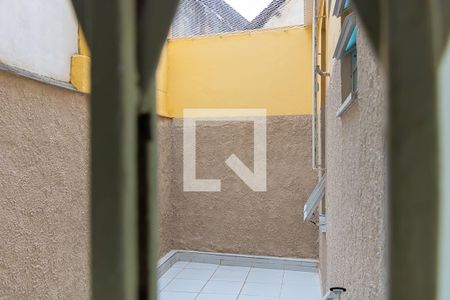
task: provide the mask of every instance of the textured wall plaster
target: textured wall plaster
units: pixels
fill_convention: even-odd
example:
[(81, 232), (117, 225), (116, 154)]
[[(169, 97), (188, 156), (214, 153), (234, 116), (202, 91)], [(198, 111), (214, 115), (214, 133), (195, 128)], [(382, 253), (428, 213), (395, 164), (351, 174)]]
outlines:
[[(268, 117), (267, 132), (267, 168), (268, 192), (254, 192), (225, 164), (225, 160), (234, 152), (251, 170), (253, 165), (253, 124), (249, 122), (197, 122), (197, 178), (222, 179), (222, 192), (215, 193), (201, 192), (183, 192), (182, 135), (183, 119), (174, 119), (172, 126), (172, 161), (166, 160), (170, 165), (160, 167), (160, 180), (170, 180), (162, 172), (168, 168), (172, 169), (170, 200), (166, 199), (167, 192), (161, 192), (161, 185), (167, 185), (160, 181), (161, 232), (172, 232), (172, 248), (233, 253), (314, 258), (318, 258), (318, 231), (316, 226), (303, 221), (303, 205), (317, 182), (317, 174), (311, 169), (310, 116), (296, 116)], [(163, 254), (168, 244), (163, 236)], [(168, 147), (159, 145), (161, 150)], [(168, 125), (160, 123), (160, 128)], [(160, 136), (160, 143), (165, 139)], [(163, 159), (160, 155), (160, 164)], [(163, 221), (168, 218), (172, 221)]]
[(341, 88), (340, 63), (335, 61), (333, 66), (327, 98), (326, 109), (326, 154), (327, 176), (326, 202), (327, 224), (326, 242), (321, 237), (321, 247), (327, 247), (321, 252), (327, 257), (321, 257), (322, 273), (326, 270), (324, 287), (343, 286), (348, 289), (344, 299), (385, 299), (385, 260), (384, 256), (385, 244), (385, 181), (386, 177), (385, 154), (385, 128), (386, 104), (383, 74), (363, 30), (361, 28), (358, 40), (358, 95), (351, 107), (337, 119), (336, 112), (341, 103)]
[(0, 299), (89, 299), (89, 241), (88, 176), (88, 105), (86, 96), (70, 91), (12, 75), (4, 72), (0, 72)]
[(159, 217), (159, 222), (160, 256), (162, 256), (173, 249), (173, 227), (175, 207), (171, 193), (173, 182), (173, 162), (172, 139), (172, 119), (168, 118), (158, 117), (158, 146), (159, 144), (158, 152), (158, 195)]

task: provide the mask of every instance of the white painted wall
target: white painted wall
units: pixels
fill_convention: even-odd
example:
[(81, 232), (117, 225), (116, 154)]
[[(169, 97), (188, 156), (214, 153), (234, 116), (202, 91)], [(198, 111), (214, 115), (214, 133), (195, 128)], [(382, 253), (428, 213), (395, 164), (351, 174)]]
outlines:
[(312, 23), (312, 18), (313, 0), (304, 0), (304, 25), (311, 25)]
[(263, 28), (276, 28), (288, 26), (302, 25), (305, 23), (304, 4), (304, 0), (286, 0), (285, 4), (279, 9), (279, 13), (274, 15), (264, 26)]
[(70, 64), (71, 56), (78, 52), (77, 33), (77, 21), (70, 0), (0, 0), (0, 63), (12, 66), (55, 79), (68, 82), (70, 78)]

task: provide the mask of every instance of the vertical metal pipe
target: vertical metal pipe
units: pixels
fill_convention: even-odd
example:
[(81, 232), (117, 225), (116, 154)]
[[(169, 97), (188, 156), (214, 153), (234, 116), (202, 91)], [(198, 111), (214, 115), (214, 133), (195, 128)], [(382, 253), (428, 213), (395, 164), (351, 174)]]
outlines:
[(139, 76), (140, 97), (139, 106), (139, 113), (146, 118), (144, 126), (149, 130), (147, 137), (152, 139), (146, 141), (142, 146), (141, 161), (138, 167), (143, 171), (140, 181), (145, 187), (139, 201), (141, 226), (146, 226), (140, 229), (140, 252), (141, 262), (146, 265), (141, 267), (141, 299), (157, 300), (157, 280), (158, 276), (156, 264), (159, 256), (158, 227), (157, 172), (158, 152), (156, 98), (155, 74), (160, 54), (164, 44), (178, 4), (178, 0), (137, 0), (138, 26), (137, 34), (138, 38), (137, 61)]
[[(157, 166), (156, 115), (154, 76), (159, 56), (177, 5), (177, 0), (111, 0), (107, 5), (101, 0), (72, 0), (79, 20), (84, 28), (92, 53), (91, 136), (91, 205), (92, 293), (93, 299), (156, 299), (157, 291), (157, 277), (156, 262), (158, 255), (157, 208), (156, 189)], [(154, 138), (149, 143), (150, 135)]]
[(150, 250), (149, 252), (150, 274), (149, 279), (150, 291), (149, 300), (157, 300), (158, 286), (157, 282), (158, 280), (158, 273), (157, 264), (160, 252), (159, 245), (159, 208), (157, 195), (158, 183), (158, 129), (157, 120), (158, 116), (156, 112), (156, 80), (153, 78), (150, 88), (151, 105), (150, 108), (151, 113), (150, 124), (150, 142), (148, 149), (150, 156), (148, 161), (149, 177), (148, 183), (150, 191), (149, 196), (148, 212), (150, 220), (149, 223), (150, 228), (149, 233)]
[(317, 41), (317, 24), (318, 20), (317, 11), (317, 0), (312, 0), (312, 165), (313, 169), (318, 169), (317, 162), (317, 83), (316, 79)]
[(138, 257), (139, 267), (139, 300), (149, 300), (150, 269), (150, 233), (149, 198), (149, 144), (151, 137), (151, 123), (150, 113), (143, 113), (138, 116), (137, 124), (138, 130), (138, 158), (137, 162), (138, 176), (138, 219), (139, 251)]
[[(388, 117), (389, 123), (388, 156), (389, 176), (388, 174), (389, 204), (389, 299), (398, 300), (407, 300), (437, 299), (437, 289), (439, 214), (439, 205), (440, 201), (439, 186), (440, 179), (439, 144), (440, 139), (438, 121), (437, 75), (436, 58), (434, 49), (433, 24), (430, 4), (439, 0), (424, 1), (420, 0), (383, 0), (384, 11), (383, 38), (383, 58), (388, 76)], [(413, 31), (410, 24), (415, 24)]]
[(138, 281), (137, 187), (137, 106), (138, 92), (136, 62), (136, 22), (134, 1), (124, 0), (112, 0), (107, 2), (96, 0), (90, 2), (91, 12), (93, 22), (91, 43), (92, 61), (92, 92), (90, 101), (91, 121), (91, 203), (92, 293), (93, 299), (137, 299)]

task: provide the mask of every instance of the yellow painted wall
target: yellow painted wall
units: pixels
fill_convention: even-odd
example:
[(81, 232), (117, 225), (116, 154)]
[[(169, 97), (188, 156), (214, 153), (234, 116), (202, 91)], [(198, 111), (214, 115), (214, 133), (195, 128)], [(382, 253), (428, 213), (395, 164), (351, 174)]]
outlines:
[(168, 67), (167, 44), (166, 44), (163, 49), (161, 54), (156, 76), (157, 88), (156, 86), (157, 100), (157, 111), (159, 115), (164, 116), (170, 116), (168, 105), (167, 88), (168, 71)]
[(91, 70), (91, 54), (84, 35), (80, 26), (78, 32), (78, 54), (72, 55), (71, 60), (70, 83), (78, 90), (84, 93), (90, 93), (91, 89), (90, 68)]
[[(311, 113), (311, 27), (293, 27), (271, 30), (266, 30), (220, 35), (206, 36), (184, 39), (168, 40), (162, 52), (157, 73), (157, 106), (158, 114), (169, 117), (183, 117), (183, 108), (266, 108), (268, 115), (302, 115)], [(71, 83), (81, 91), (90, 93), (90, 52), (81, 30), (79, 36), (79, 54), (72, 57), (72, 70)]]
[(266, 108), (269, 115), (302, 115), (311, 113), (311, 27), (295, 27), (272, 30), (268, 30), (180, 39), (169, 40), (163, 52), (158, 72), (158, 111), (160, 115), (172, 117), (182, 117), (184, 108)]

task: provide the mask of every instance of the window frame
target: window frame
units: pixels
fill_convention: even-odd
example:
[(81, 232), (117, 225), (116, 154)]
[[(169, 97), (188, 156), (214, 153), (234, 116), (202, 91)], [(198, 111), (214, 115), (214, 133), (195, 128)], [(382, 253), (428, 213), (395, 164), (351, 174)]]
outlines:
[(335, 5), (333, 11), (333, 16), (340, 17), (347, 11), (350, 10), (352, 5), (351, 0), (336, 0)]
[[(357, 95), (358, 81), (357, 42), (359, 29), (356, 23), (356, 14), (352, 12), (345, 17), (333, 58), (340, 60), (341, 64), (346, 64), (346, 69), (348, 70), (351, 79), (349, 93), (344, 92), (343, 83), (341, 82), (341, 104), (336, 113), (336, 117), (340, 117), (350, 106)], [(342, 75), (342, 68), (345, 67), (341, 65), (341, 80), (344, 80), (345, 76)]]

